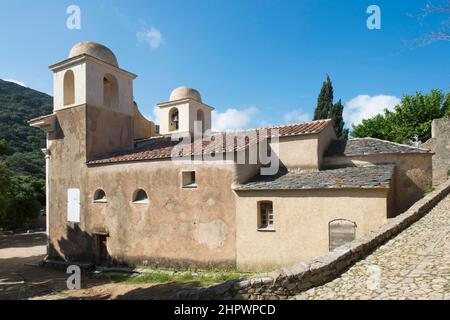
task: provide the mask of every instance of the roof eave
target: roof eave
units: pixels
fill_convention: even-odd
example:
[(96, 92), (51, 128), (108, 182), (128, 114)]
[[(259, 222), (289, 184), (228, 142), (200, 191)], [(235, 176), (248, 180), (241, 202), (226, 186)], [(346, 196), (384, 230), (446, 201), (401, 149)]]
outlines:
[(43, 130), (45, 132), (52, 132), (55, 130), (56, 126), (56, 114), (52, 114), (47, 116), (32, 119), (28, 121), (29, 126)]
[(82, 54), (77, 56), (66, 59), (55, 64), (48, 66), (51, 71), (56, 72), (74, 65), (84, 61), (90, 61), (101, 64), (108, 67), (118, 71), (132, 79), (136, 79), (137, 75), (133, 73), (105, 62), (93, 56), (86, 54)]
[(390, 185), (381, 185), (379, 186), (352, 186), (344, 187), (346, 186), (338, 187), (331, 187), (327, 188), (327, 187), (304, 188), (264, 188), (258, 189), (260, 188), (243, 189), (237, 188), (233, 188), (231, 189), (237, 192), (256, 191), (272, 192), (275, 191), (295, 191), (318, 190), (351, 190), (349, 189), (359, 190), (388, 189), (386, 190), (390, 189)]

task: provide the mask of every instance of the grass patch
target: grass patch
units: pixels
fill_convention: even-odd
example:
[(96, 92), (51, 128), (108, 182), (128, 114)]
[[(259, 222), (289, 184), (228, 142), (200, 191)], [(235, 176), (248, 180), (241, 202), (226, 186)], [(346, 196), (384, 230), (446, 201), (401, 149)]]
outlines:
[(198, 271), (194, 272), (188, 271), (182, 272), (178, 272), (163, 270), (149, 270), (149, 273), (126, 274), (118, 273), (103, 273), (99, 276), (103, 279), (116, 283), (142, 284), (145, 283), (160, 283), (177, 282), (181, 283), (188, 282), (196, 282), (200, 285), (209, 285), (224, 282), (230, 280), (238, 280), (249, 276), (250, 274), (246, 273), (232, 272), (225, 271), (221, 272), (205, 271)]
[(433, 187), (429, 187), (431, 188), (426, 189), (424, 193), (424, 197), (425, 196), (429, 194), (434, 191), (435, 191), (435, 188)]

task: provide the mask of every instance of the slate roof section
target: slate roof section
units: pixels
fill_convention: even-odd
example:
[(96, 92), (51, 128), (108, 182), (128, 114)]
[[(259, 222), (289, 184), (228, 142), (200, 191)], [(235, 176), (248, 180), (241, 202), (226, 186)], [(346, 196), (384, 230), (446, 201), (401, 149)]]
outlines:
[(349, 167), (337, 169), (312, 172), (283, 172), (275, 176), (263, 176), (259, 175), (246, 183), (240, 184), (233, 189), (237, 191), (258, 190), (293, 190), (316, 189), (330, 189), (353, 188), (388, 188), (395, 170), (395, 165), (390, 164), (388, 165), (381, 165), (362, 167)]
[[(122, 151), (89, 161), (88, 164), (102, 164), (120, 162), (147, 160), (170, 158), (173, 153), (183, 157), (193, 156), (201, 154), (221, 153), (244, 150), (264, 138), (276, 135), (280, 137), (297, 136), (313, 134), (318, 134), (327, 126), (332, 124), (330, 119), (302, 123), (255, 129), (237, 132), (232, 137), (234, 141), (227, 141), (227, 133), (223, 132), (217, 133), (212, 136), (215, 138), (209, 138), (202, 141), (185, 142), (181, 141), (171, 141), (170, 137), (162, 136), (136, 141), (136, 146), (133, 150)], [(243, 144), (238, 142), (233, 137), (246, 137)]]
[(355, 138), (347, 141), (340, 140), (338, 141), (333, 141), (325, 153), (325, 157), (342, 156), (354, 156), (372, 154), (383, 154), (404, 153), (402, 154), (411, 153), (429, 153), (430, 151), (426, 149), (418, 148), (411, 146), (373, 138)]

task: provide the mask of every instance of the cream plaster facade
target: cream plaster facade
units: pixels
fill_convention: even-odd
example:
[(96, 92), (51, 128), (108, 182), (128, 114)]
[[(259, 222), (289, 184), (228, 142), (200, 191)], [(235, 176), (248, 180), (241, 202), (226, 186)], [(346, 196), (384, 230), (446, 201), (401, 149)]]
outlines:
[[(386, 223), (389, 197), (387, 189), (338, 189), (340, 190), (260, 191), (239, 191), (236, 198), (236, 217), (237, 233), (236, 237), (237, 245), (237, 268), (244, 270), (252, 270), (265, 271), (311, 259), (317, 256), (326, 255), (329, 251), (329, 222), (338, 219), (348, 220), (356, 224), (356, 235), (357, 239), (378, 228)], [(256, 214), (258, 201), (272, 201), (274, 213), (274, 230), (259, 231)]]

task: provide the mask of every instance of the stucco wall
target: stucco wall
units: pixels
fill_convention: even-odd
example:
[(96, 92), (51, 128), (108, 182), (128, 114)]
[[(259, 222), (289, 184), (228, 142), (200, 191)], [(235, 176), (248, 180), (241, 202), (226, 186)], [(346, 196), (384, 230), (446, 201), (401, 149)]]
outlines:
[(272, 149), (275, 153), (279, 159), (281, 164), (290, 170), (319, 170), (318, 143), (318, 134), (311, 134), (311, 135), (288, 137), (281, 137), (277, 143), (273, 142), (269, 143)]
[[(116, 79), (117, 83), (118, 100), (115, 111), (129, 115), (133, 115), (133, 83), (132, 85), (133, 76), (122, 70), (96, 60), (88, 59), (84, 62), (76, 65), (69, 64), (63, 68), (55, 70), (53, 77), (54, 85), (54, 110), (56, 111), (84, 104), (87, 104), (99, 107), (104, 107), (103, 84), (103, 79), (106, 74), (111, 74)], [(74, 72), (75, 90), (75, 99), (74, 104), (65, 106), (63, 101), (64, 97), (64, 76), (67, 70), (71, 70)]]
[[(329, 248), (328, 223), (335, 219), (345, 219), (355, 222), (357, 226), (356, 233), (357, 238), (361, 237), (384, 224), (387, 220), (387, 189), (363, 189), (333, 190), (322, 190), (276, 191), (267, 192), (261, 191), (244, 191), (237, 192), (236, 202), (237, 248), (237, 264), (240, 269), (258, 270), (271, 269), (299, 261), (310, 259), (316, 256), (326, 254)], [(273, 202), (275, 232), (266, 232), (257, 230), (258, 201), (267, 200)]]
[[(161, 134), (182, 133), (189, 132), (189, 115), (190, 117), (189, 102), (183, 102), (178, 104), (174, 104), (159, 106), (158, 108), (160, 131)], [(169, 130), (169, 114), (173, 108), (177, 108), (179, 117), (179, 129), (173, 131)]]
[(106, 74), (111, 74), (117, 80), (118, 102), (115, 110), (114, 111), (132, 116), (133, 114), (133, 82), (132, 84), (133, 77), (121, 70), (110, 65), (95, 61), (88, 61), (86, 64), (86, 104), (103, 108), (104, 103), (103, 88), (103, 79)]
[(133, 139), (133, 116), (98, 107), (90, 106), (86, 110), (86, 124), (87, 128), (86, 138), (87, 156), (89, 159), (97, 156), (105, 155), (118, 150), (132, 147)]
[[(129, 163), (105, 166), (89, 167), (84, 201), (89, 205), (83, 216), (88, 231), (92, 233), (99, 229), (105, 229), (109, 232), (108, 245), (108, 252), (114, 260), (131, 264), (140, 263), (144, 260), (165, 265), (210, 265), (235, 266), (235, 206), (231, 186), (235, 172), (233, 165), (176, 165), (169, 161), (149, 161), (151, 162)], [(197, 188), (181, 188), (181, 172), (187, 170), (196, 170)], [(139, 188), (145, 189), (151, 201), (142, 204), (132, 203), (132, 194)], [(98, 188), (102, 188), (107, 194), (108, 203), (93, 203), (93, 195)]]
[(133, 139), (136, 139), (135, 140), (148, 138), (157, 135), (156, 131), (156, 127), (154, 123), (153, 122), (146, 119), (141, 113), (138, 108), (137, 104), (134, 104), (133, 128)]
[(319, 134), (318, 141), (318, 167), (322, 169), (323, 162), (323, 158), (324, 154), (332, 141), (337, 139), (335, 131), (333, 125), (329, 125), (323, 129)]
[[(86, 103), (86, 64), (80, 64), (73, 66), (69, 66), (58, 71), (53, 73), (53, 91), (54, 111), (55, 111)], [(70, 105), (64, 105), (64, 76), (69, 69), (74, 73), (74, 104)]]
[(328, 157), (324, 158), (323, 166), (326, 168), (332, 168), (350, 166), (361, 166), (375, 164), (383, 164), (394, 163), (396, 166), (394, 177), (395, 180), (394, 185), (393, 196), (395, 200), (395, 207), (393, 211), (396, 213), (401, 213), (408, 209), (414, 202), (423, 197), (424, 193), (432, 184), (432, 154), (417, 154), (409, 153), (407, 154), (375, 154), (345, 157), (345, 156)]
[[(79, 106), (79, 107), (61, 110), (57, 112), (57, 123), (55, 132), (49, 133), (49, 138), (48, 147), (50, 151), (49, 172), (49, 241), (49, 258), (63, 257), (69, 260), (88, 259), (92, 258), (91, 253), (95, 244), (90, 236), (82, 232), (85, 227), (83, 220), (79, 225), (67, 222), (67, 189), (72, 188), (80, 188), (86, 180), (85, 172), (86, 150), (85, 140), (86, 132), (85, 118), (86, 106)], [(81, 203), (81, 212), (86, 210), (85, 203)]]
[(203, 131), (210, 130), (211, 128), (211, 119), (212, 121), (211, 111), (210, 107), (204, 105), (194, 100), (190, 100), (190, 117), (191, 121), (189, 121), (189, 129), (192, 133), (196, 129), (194, 126), (196, 120), (197, 122), (197, 113), (200, 109), (202, 111), (204, 116)]
[[(169, 160), (127, 163), (89, 167), (85, 166), (84, 138), (86, 131), (84, 123), (85, 107), (62, 110), (57, 115), (61, 128), (51, 138), (50, 148), (52, 153), (50, 179), (51, 204), (50, 209), (50, 235), (51, 245), (50, 258), (58, 259), (95, 262), (96, 244), (95, 234), (100, 231), (110, 233), (107, 241), (108, 253), (113, 262), (130, 264), (139, 264), (146, 260), (160, 265), (205, 266), (221, 266), (234, 267), (236, 262), (235, 231), (235, 203), (231, 185), (249, 173), (232, 163), (198, 164), (174, 163)], [(67, 223), (67, 188), (79, 188), (81, 192), (81, 223)], [(181, 188), (181, 171), (196, 170), (197, 188)], [(146, 191), (150, 199), (149, 203), (132, 203), (133, 192), (141, 188)], [(95, 203), (93, 198), (95, 191), (100, 188), (106, 192), (107, 203)]]

